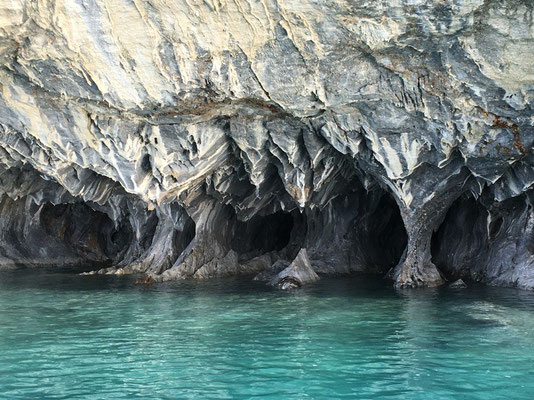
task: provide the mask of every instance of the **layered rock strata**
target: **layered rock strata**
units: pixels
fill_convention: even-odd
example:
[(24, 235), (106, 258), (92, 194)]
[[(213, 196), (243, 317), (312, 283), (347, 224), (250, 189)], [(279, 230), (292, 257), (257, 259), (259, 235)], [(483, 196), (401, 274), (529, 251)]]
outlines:
[(305, 247), (315, 272), (327, 274), (358, 272), (389, 273), (397, 287), (436, 286), (448, 280), (461, 278), (508, 286), (534, 287), (533, 184), (534, 100), (534, 4), (529, 0), (380, 1), (246, 0), (232, 1), (2, 0), (0, 8), (0, 265), (87, 265), (108, 273), (145, 273), (163, 279), (259, 273), (277, 262), (290, 262)]

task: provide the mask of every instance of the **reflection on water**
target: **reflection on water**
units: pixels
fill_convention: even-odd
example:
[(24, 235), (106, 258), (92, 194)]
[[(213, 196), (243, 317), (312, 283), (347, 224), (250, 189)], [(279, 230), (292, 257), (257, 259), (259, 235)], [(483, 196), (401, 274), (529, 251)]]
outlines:
[(144, 287), (136, 286), (129, 277), (89, 276), (25, 270), (0, 272), (0, 398), (13, 399), (40, 398), (248, 398), (256, 396), (277, 399), (325, 398), (396, 399), (471, 399), (534, 398), (534, 293), (509, 289), (476, 287), (465, 290), (442, 289), (395, 291), (380, 280), (364, 277), (325, 279), (301, 290), (286, 292), (272, 290), (256, 282), (229, 279), (200, 282), (176, 282)]

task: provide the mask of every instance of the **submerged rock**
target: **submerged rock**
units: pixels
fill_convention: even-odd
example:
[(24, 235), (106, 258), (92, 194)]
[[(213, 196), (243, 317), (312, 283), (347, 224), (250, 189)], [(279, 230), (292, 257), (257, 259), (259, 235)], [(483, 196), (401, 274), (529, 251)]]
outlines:
[(534, 207), (534, 48), (533, 1), (525, 0), (484, 1), (480, 0), (378, 2), (250, 0), (244, 8), (231, 3), (168, 1), (114, 3), (106, 0), (50, 2), (4, 0), (0, 6), (0, 265), (85, 265), (115, 273), (146, 273), (156, 281), (258, 273), (276, 260), (292, 260), (303, 247), (318, 273), (389, 272), (397, 288), (442, 285), (442, 273), (504, 286), (534, 288)]
[(92, 271), (90, 271), (79, 273), (80, 276), (86, 276), (97, 275), (98, 273), (98, 271), (94, 270)]
[(156, 282), (154, 280), (151, 276), (147, 275), (144, 275), (143, 277), (136, 279), (135, 284), (138, 285), (150, 285)]
[(278, 274), (289, 266), (290, 262), (283, 260), (277, 260), (273, 265), (256, 275), (252, 280), (258, 281), (269, 282), (273, 280)]
[(320, 279), (319, 277), (312, 267), (306, 249), (301, 249), (291, 264), (280, 272), (270, 280), (269, 284), (284, 290), (287, 289), (297, 288), (309, 283), (314, 282)]
[(459, 289), (462, 288), (467, 288), (467, 284), (461, 279), (459, 279), (449, 284), (449, 288)]

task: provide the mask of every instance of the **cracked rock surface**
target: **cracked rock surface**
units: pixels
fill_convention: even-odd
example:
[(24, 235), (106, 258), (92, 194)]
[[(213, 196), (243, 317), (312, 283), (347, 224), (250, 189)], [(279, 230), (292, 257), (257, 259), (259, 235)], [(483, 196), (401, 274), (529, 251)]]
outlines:
[(505, 286), (534, 287), (534, 154), (534, 5), (531, 0), (409, 0), (357, 1), (277, 0), (193, 1), (171, 0), (0, 0), (0, 265), (90, 265), (104, 273), (144, 273), (156, 280), (260, 273), (278, 262), (290, 262), (305, 248), (315, 273), (330, 274), (357, 272), (388, 273), (397, 287), (434, 286), (460, 278)]

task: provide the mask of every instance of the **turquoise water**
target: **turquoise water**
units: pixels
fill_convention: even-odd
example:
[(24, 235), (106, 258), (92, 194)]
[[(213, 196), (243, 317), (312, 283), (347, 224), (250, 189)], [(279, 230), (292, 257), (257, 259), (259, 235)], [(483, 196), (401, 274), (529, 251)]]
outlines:
[(269, 399), (338, 399), (534, 399), (534, 293), (509, 289), (486, 288), (395, 291), (380, 280), (365, 278), (325, 279), (302, 290), (281, 292), (247, 280), (216, 280), (204, 282), (183, 282), (140, 287), (129, 277), (86, 276), (25, 270), (0, 272), (0, 398), (5, 399), (155, 399), (242, 399), (258, 397)]

